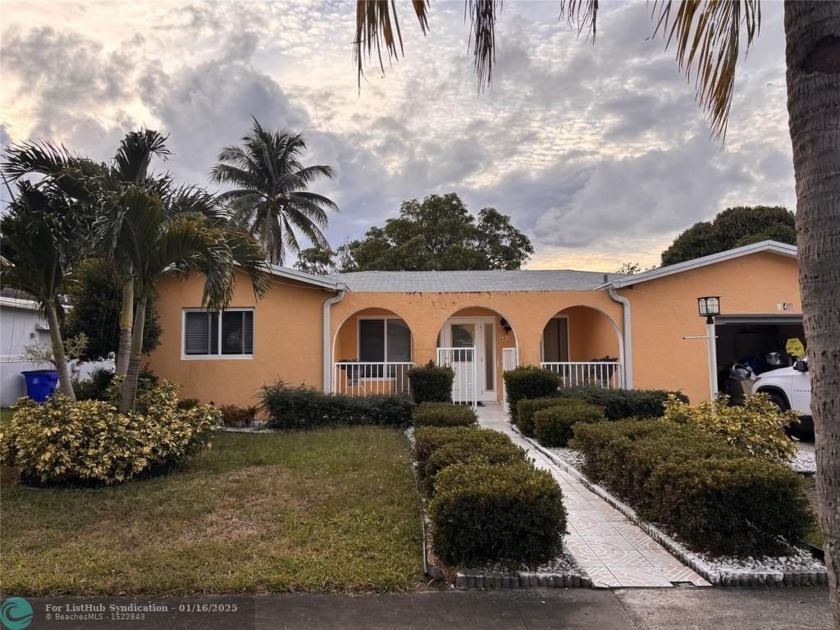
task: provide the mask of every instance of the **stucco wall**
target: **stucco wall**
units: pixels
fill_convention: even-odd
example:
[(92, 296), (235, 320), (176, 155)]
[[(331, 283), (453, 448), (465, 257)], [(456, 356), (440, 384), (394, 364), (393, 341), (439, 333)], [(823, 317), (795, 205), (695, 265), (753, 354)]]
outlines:
[(302, 383), (321, 388), (323, 380), (322, 318), (324, 301), (335, 293), (286, 279), (273, 279), (271, 290), (257, 302), (248, 278), (240, 275), (230, 307), (256, 307), (254, 318), (254, 358), (216, 358), (206, 359), (182, 358), (182, 309), (200, 307), (204, 277), (194, 276), (183, 282), (169, 276), (158, 284), (160, 321), (163, 330), (159, 346), (149, 357), (149, 365), (160, 377), (176, 381), (183, 385), (182, 397), (192, 397), (221, 404), (251, 405), (256, 403), (259, 388), (280, 378), (293, 385)]
[(794, 259), (762, 252), (641, 284), (618, 292), (630, 300), (632, 312), (633, 362), (634, 387), (639, 388), (657, 388), (680, 389), (694, 401), (707, 400), (710, 396), (707, 341), (699, 339), (682, 339), (686, 337), (706, 335), (706, 320), (698, 315), (697, 298), (702, 296), (721, 295), (721, 310), (723, 315), (744, 314), (783, 314), (777, 308), (778, 303), (791, 303), (793, 308), (785, 314), (801, 314), (797, 265)]
[[(573, 351), (576, 343), (581, 361), (608, 355), (618, 356), (618, 336), (608, 317), (621, 323), (621, 307), (604, 292), (580, 292), (416, 293), (378, 293), (350, 292), (333, 309), (331, 334), (336, 344), (335, 359), (356, 358), (357, 318), (361, 316), (386, 315), (398, 317), (406, 322), (412, 333), (414, 363), (422, 364), (435, 359), (438, 336), (446, 320), (452, 317), (493, 317), (495, 324), (497, 392), (501, 391), (502, 349), (519, 346), (519, 364), (539, 364), (541, 339), (544, 327), (550, 318), (570, 307), (589, 305), (589, 309), (575, 309), (570, 317), (570, 335)], [(511, 326), (513, 331), (506, 333), (498, 324), (503, 316)], [(596, 339), (582, 341), (582, 335), (595, 335)]]

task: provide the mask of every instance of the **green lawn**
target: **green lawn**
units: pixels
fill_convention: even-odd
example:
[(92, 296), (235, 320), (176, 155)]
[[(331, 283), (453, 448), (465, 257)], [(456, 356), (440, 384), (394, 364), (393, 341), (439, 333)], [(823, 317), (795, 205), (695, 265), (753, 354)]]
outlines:
[(0, 499), (0, 584), (4, 593), (22, 595), (163, 594), (306, 591), (335, 592), (398, 591), (420, 588), (422, 571), (421, 530), (408, 446), (404, 435), (396, 429), (360, 427), (277, 434), (220, 434), (209, 451), (203, 453), (177, 474), (111, 488), (67, 490), (32, 489), (11, 482), (11, 470), (4, 469)]

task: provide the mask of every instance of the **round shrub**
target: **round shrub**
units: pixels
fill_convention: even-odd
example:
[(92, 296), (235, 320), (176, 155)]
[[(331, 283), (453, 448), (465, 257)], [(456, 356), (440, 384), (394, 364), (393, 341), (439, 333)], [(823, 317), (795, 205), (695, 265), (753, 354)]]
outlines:
[(558, 374), (535, 366), (523, 366), (503, 373), (503, 377), (505, 385), (507, 401), (512, 414), (517, 414), (517, 405), (520, 400), (549, 397), (555, 394), (560, 384), (560, 378)]
[(457, 463), (480, 462), (491, 464), (503, 464), (518, 461), (526, 461), (526, 452), (508, 439), (506, 441), (484, 438), (488, 431), (476, 431), (483, 438), (479, 441), (467, 439), (454, 440), (442, 445), (433, 452), (426, 461), (422, 474), (424, 482), (424, 488), (428, 496), (433, 496), (436, 478), (439, 472), (449, 466)]
[(429, 426), (450, 427), (457, 426), (471, 426), (476, 424), (477, 416), (474, 410), (469, 406), (438, 402), (426, 402), (418, 405), (412, 412), (412, 420), (415, 427)]
[(430, 360), (428, 364), (410, 369), (407, 373), (414, 402), (418, 404), (429, 402), (452, 402), (452, 390), (455, 374), (452, 368), (445, 366), (437, 366)]
[(156, 389), (139, 393), (138, 402), (146, 413), (118, 414), (115, 406), (103, 401), (73, 401), (59, 394), (54, 395), (41, 404), (22, 398), (16, 406), (12, 420), (0, 434), (0, 462), (18, 468), (23, 482), (41, 485), (108, 485), (127, 481), (139, 475), (162, 472), (176, 466), (207, 444), (220, 425), (220, 412), (211, 406), (202, 405), (186, 410), (178, 410), (177, 385), (163, 381)]
[(575, 423), (591, 423), (605, 420), (604, 408), (574, 399), (562, 400), (562, 404), (554, 406), (538, 411), (533, 415), (534, 435), (541, 445), (548, 447), (565, 447), (573, 435)]
[(562, 552), (562, 538), (566, 531), (566, 515), (560, 488), (548, 472), (534, 469), (528, 462), (517, 461), (501, 465), (475, 462), (455, 464), (447, 467), (438, 474), (435, 496), (430, 503), (433, 545), (438, 556), (448, 565), (469, 567), (502, 562), (512, 567), (541, 564), (557, 557)]

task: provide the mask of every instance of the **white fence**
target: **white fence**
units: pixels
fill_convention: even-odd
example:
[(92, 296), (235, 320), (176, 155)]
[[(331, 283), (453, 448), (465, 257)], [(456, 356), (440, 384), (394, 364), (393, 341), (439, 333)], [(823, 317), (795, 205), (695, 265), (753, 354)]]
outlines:
[(478, 385), (477, 363), (475, 359), (477, 350), (473, 347), (460, 348), (437, 348), (437, 365), (442, 366), (447, 366), (452, 368), (455, 374), (452, 393), (453, 403), (467, 403), (477, 408)]
[(541, 368), (552, 371), (560, 375), (562, 386), (570, 387), (579, 386), (598, 386), (604, 388), (623, 388), (623, 367), (620, 361), (602, 362), (544, 362), (540, 364)]
[(382, 394), (409, 394), (408, 370), (415, 366), (413, 362), (338, 362), (333, 364), (332, 392), (336, 393), (359, 396), (364, 396)]

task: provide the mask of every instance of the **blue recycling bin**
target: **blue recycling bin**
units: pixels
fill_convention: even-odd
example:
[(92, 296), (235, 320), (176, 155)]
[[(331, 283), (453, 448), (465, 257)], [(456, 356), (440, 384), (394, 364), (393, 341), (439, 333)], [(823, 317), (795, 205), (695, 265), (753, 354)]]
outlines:
[(58, 383), (58, 373), (54, 370), (32, 370), (21, 372), (25, 379), (27, 396), (37, 402), (41, 403), (54, 393)]

